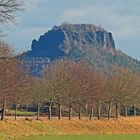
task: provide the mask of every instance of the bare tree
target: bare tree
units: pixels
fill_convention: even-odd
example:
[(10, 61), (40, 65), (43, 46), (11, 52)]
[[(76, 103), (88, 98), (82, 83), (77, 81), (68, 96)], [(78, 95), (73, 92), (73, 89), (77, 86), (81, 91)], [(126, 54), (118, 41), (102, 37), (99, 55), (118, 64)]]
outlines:
[(15, 12), (17, 12), (23, 10), (23, 2), (20, 0), (0, 0), (0, 23), (5, 24), (5, 23), (8, 24), (10, 22), (15, 23)]
[(13, 85), (8, 83), (12, 80), (11, 78), (13, 77), (13, 73), (11, 72), (15, 71), (15, 68), (13, 67), (15, 64), (15, 60), (10, 58), (13, 56), (11, 55), (12, 53), (11, 54), (12, 51), (8, 45), (9, 44), (7, 44), (3, 42), (1, 42), (0, 45), (0, 68), (1, 66), (0, 73), (0, 87), (1, 91), (0, 92), (0, 96), (3, 101), (2, 111), (2, 115), (1, 120), (5, 119), (4, 118), (5, 110), (6, 99), (7, 97), (10, 93), (12, 89), (9, 89), (13, 87), (12, 86), (10, 85)]
[(45, 68), (45, 75), (47, 82), (48, 89), (47, 91), (52, 94), (53, 102), (57, 102), (59, 109), (59, 120), (61, 117), (61, 106), (62, 104), (69, 107), (69, 119), (71, 119), (71, 116), (72, 108), (76, 111), (78, 112), (78, 118), (81, 119), (81, 112), (83, 112), (87, 102), (88, 102), (87, 98), (92, 99), (94, 98), (94, 102), (98, 102), (99, 100), (99, 97), (101, 97), (99, 90), (100, 88), (101, 90), (101, 79), (99, 75), (95, 69), (84, 62), (83, 61), (77, 62), (62, 60), (58, 61), (57, 61), (50, 65)]
[(61, 119), (61, 111), (62, 105), (65, 101), (67, 98), (67, 94), (70, 82), (72, 79), (71, 73), (69, 68), (70, 64), (70, 63), (66, 61), (60, 61), (62, 60), (58, 61), (57, 61), (52, 64), (47, 66), (45, 69), (45, 77), (44, 75), (46, 82), (46, 86), (49, 88), (47, 89), (49, 96), (48, 95), (49, 101), (49, 118), (50, 120), (51, 110), (51, 106), (52, 102), (56, 103), (58, 106), (58, 118)]
[[(15, 21), (16, 16), (16, 12), (22, 11), (23, 9), (23, 1), (19, 0), (0, 0), (0, 25), (2, 25), (9, 26), (12, 22), (12, 24), (16, 24), (16, 19)], [(0, 35), (2, 35), (2, 31), (1, 30), (3, 29), (0, 29)]]
[(135, 107), (139, 99), (139, 89), (140, 85), (139, 80), (139, 74), (136, 73), (128, 69), (124, 68), (116, 67), (117, 66), (113, 67), (113, 72), (111, 76), (110, 74), (107, 80), (106, 78), (106, 82), (105, 86), (104, 91), (106, 95), (106, 103), (108, 103), (108, 119), (110, 119), (111, 115), (111, 110), (113, 105), (115, 105), (116, 114), (116, 118), (118, 118), (120, 114), (120, 107), (123, 106), (125, 110), (124, 113), (127, 118), (127, 112), (128, 106), (133, 106), (133, 107), (135, 111)]
[[(14, 100), (14, 102), (17, 106), (17, 103), (24, 99), (22, 98), (27, 98), (28, 100), (27, 96), (22, 96), (27, 94), (28, 92), (25, 92), (25, 88), (27, 91), (29, 79), (27, 75), (28, 75), (20, 62), (14, 58), (13, 52), (11, 48), (10, 48), (8, 44), (2, 43), (1, 42), (0, 49), (0, 69), (0, 97), (3, 101), (2, 114), (1, 120), (5, 119), (4, 118), (4, 116), (6, 100)], [(15, 114), (15, 118), (16, 120), (16, 116)], [(16, 110), (15, 113), (16, 115)]]
[(32, 86), (32, 90), (33, 102), (37, 107), (37, 119), (39, 119), (40, 113), (40, 108), (43, 106), (47, 99), (47, 94), (48, 96), (46, 88), (47, 86), (46, 81), (42, 78), (34, 78), (33, 81)]
[(32, 78), (30, 77), (28, 72), (25, 66), (19, 61), (17, 61), (17, 67), (15, 72), (16, 74), (15, 78), (13, 79), (16, 84), (16, 86), (14, 90), (11, 94), (11, 96), (10, 94), (12, 100), (13, 100), (14, 105), (15, 103), (15, 121), (17, 118), (17, 111), (18, 107), (20, 104), (24, 104), (27, 103), (25, 104), (31, 103), (32, 99), (32, 88), (31, 84), (32, 82)]

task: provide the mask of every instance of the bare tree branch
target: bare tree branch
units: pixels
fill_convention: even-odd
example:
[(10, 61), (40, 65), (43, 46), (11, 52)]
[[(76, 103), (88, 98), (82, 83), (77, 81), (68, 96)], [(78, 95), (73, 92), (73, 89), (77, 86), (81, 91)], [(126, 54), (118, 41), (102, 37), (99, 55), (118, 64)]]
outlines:
[[(16, 13), (23, 10), (24, 3), (22, 2), (24, 1), (18, 0), (0, 0), (0, 25), (4, 25), (9, 27), (11, 23), (14, 24), (16, 24)], [(0, 36), (1, 34), (1, 30), (3, 29), (0, 29)]]

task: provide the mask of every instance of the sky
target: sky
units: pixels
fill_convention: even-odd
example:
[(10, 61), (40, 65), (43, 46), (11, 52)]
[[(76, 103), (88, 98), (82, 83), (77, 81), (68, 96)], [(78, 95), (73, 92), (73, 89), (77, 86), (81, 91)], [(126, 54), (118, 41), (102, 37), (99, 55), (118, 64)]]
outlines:
[(121, 50), (132, 57), (140, 60), (140, 0), (25, 0), (25, 10), (20, 13), (18, 13), (17, 18), (17, 25), (9, 29), (4, 28), (4, 33), (7, 33), (6, 41), (7, 41), (14, 47), (16, 51), (21, 51), (19, 52), (30, 50), (32, 39), (38, 39), (40, 35), (44, 34), (46, 32), (51, 29), (55, 25), (59, 25), (64, 22), (73, 23), (89, 23), (102, 26), (104, 28), (108, 31), (112, 32), (115, 42), (117, 49)]

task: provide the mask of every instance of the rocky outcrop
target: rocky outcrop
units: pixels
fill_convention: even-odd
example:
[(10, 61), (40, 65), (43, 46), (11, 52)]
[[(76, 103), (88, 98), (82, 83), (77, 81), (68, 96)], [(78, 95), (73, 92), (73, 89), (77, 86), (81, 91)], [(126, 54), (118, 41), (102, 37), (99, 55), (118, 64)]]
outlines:
[(31, 55), (35, 57), (47, 57), (51, 59), (54, 59), (68, 55), (71, 49), (77, 48), (94, 47), (108, 48), (115, 49), (115, 44), (111, 33), (109, 31), (109, 33), (100, 27), (90, 24), (63, 24), (59, 26), (54, 26), (51, 30), (44, 34), (45, 35), (40, 36), (39, 40), (33, 40), (32, 42), (31, 51)]
[(30, 71), (32, 75), (36, 76), (40, 76), (42, 75), (42, 71), (45, 66), (53, 60), (56, 60), (60, 58), (72, 59), (74, 61), (84, 60), (85, 61), (99, 69), (108, 72), (110, 72), (110, 68), (113, 64), (128, 68), (133, 70), (140, 71), (140, 62), (130, 57), (122, 52), (115, 49), (115, 44), (113, 38), (112, 33), (108, 32), (104, 29), (99, 26), (100, 27), (90, 24), (63, 24), (59, 26), (55, 26), (49, 31), (43, 35), (40, 36), (39, 40), (33, 40), (32, 43), (31, 50), (22, 54), (20, 57), (28, 66)]

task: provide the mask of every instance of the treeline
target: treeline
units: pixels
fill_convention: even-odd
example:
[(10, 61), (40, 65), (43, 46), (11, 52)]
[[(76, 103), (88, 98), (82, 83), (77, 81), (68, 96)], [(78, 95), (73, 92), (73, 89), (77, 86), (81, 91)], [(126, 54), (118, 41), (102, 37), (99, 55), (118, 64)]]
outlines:
[[(66, 116), (71, 120), (72, 114), (74, 113), (78, 114), (78, 118), (81, 119), (81, 116), (89, 116), (90, 121), (95, 115), (99, 119), (102, 117), (107, 117), (109, 120), (112, 116), (117, 118), (121, 115), (126, 117), (132, 113), (135, 117), (140, 106), (140, 74), (127, 69), (116, 66), (112, 66), (111, 72), (105, 73), (97, 70), (97, 69), (83, 61), (79, 61), (75, 62), (71, 60), (60, 60), (53, 62), (49, 64), (44, 68), (42, 77), (35, 78), (30, 76), (28, 73), (27, 67), (21, 62), (16, 59), (12, 51), (6, 43), (2, 42), (0, 45), (0, 89), (1, 109), (1, 121), (4, 117), (5, 108), (11, 108), (12, 105), (14, 105), (15, 111), (15, 120), (17, 117), (17, 112), (19, 105), (26, 105), (26, 111), (29, 104), (37, 108), (37, 118), (39, 119), (40, 114), (40, 110), (43, 106), (47, 106), (48, 110), (48, 117), (50, 120), (54, 111), (58, 116), (59, 120), (63, 115)], [(6, 106), (6, 102), (10, 102), (10, 106), (4, 107)]]
[(136, 109), (138, 109), (140, 104), (140, 75), (127, 69), (117, 67), (113, 66), (109, 74), (107, 74), (100, 72), (93, 67), (83, 61), (75, 62), (68, 60), (59, 60), (53, 63), (52, 63), (45, 68), (43, 77), (39, 79), (34, 81), (35, 85), (33, 86), (34, 88), (33, 96), (37, 97), (36, 103), (39, 107), (43, 104), (44, 100), (48, 99), (49, 105), (49, 119), (51, 116), (51, 108), (52, 103), (56, 103), (58, 106), (58, 114), (59, 120), (61, 117), (61, 107), (64, 106), (69, 108), (69, 119), (71, 119), (71, 114), (72, 110), (78, 113), (79, 120), (81, 118), (81, 114), (84, 115), (89, 115), (90, 119), (92, 119), (94, 113), (99, 119), (104, 116), (109, 118), (114, 117), (118, 118), (120, 115), (124, 115), (126, 118), (130, 111), (132, 111), (134, 116), (136, 116)]

